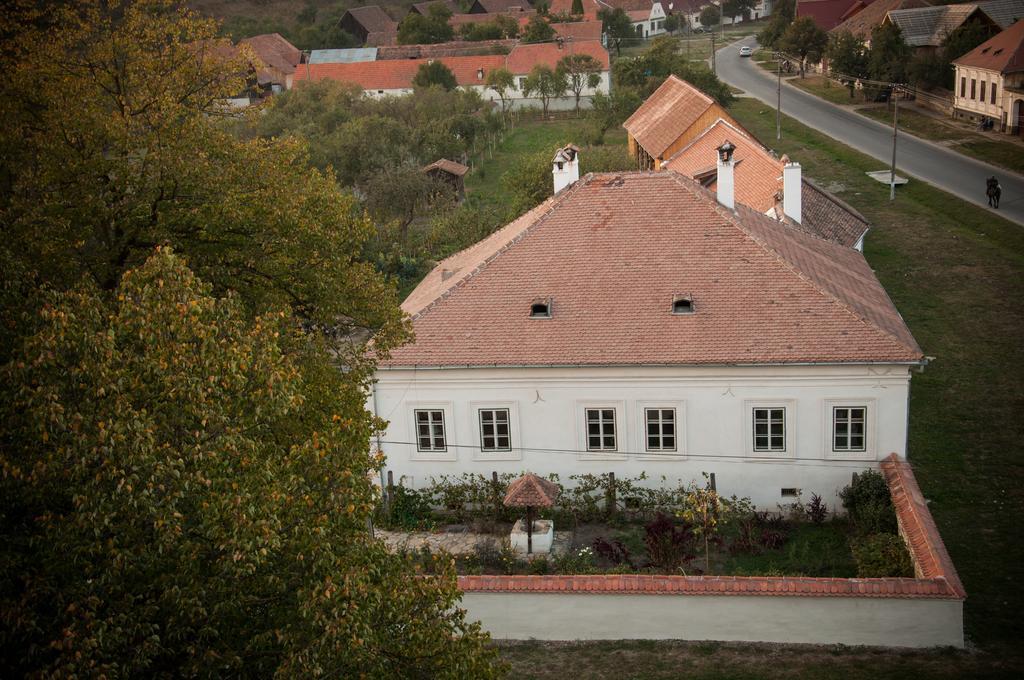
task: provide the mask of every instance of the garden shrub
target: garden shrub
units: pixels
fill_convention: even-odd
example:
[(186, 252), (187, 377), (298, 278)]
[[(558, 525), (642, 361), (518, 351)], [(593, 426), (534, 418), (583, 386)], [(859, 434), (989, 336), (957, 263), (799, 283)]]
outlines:
[(399, 485), (393, 488), (388, 511), (380, 520), (380, 524), (387, 528), (405, 530), (419, 530), (429, 528), (432, 523), (432, 509), (429, 494)]
[(696, 554), (695, 548), (697, 539), (691, 523), (685, 521), (675, 522), (670, 516), (660, 513), (653, 520), (645, 526), (646, 535), (645, 540), (650, 561), (656, 567), (673, 570), (683, 567), (695, 558)]
[(602, 537), (597, 537), (593, 543), (593, 551), (600, 557), (606, 560), (615, 566), (625, 564), (632, 567), (633, 562), (628, 548), (619, 540), (608, 541)]
[(811, 500), (807, 508), (807, 515), (814, 524), (822, 524), (827, 517), (828, 512), (827, 505), (822, 502), (821, 496), (816, 493), (812, 495)]
[(554, 566), (557, 572), (564, 575), (583, 574), (595, 573), (594, 554), (592, 548), (584, 547), (577, 551), (573, 552), (571, 551), (563, 555), (554, 558)]
[(914, 577), (914, 570), (912, 560), (901, 537), (890, 533), (876, 533), (857, 538), (851, 542), (851, 547), (857, 566), (857, 576), (864, 578), (895, 577)]
[(546, 556), (537, 556), (528, 562), (527, 569), (528, 573), (532, 575), (545, 575), (550, 573), (550, 565)]
[(851, 521), (860, 534), (890, 533), (894, 534), (897, 530), (897, 523), (889, 489), (882, 474), (874, 470), (866, 470), (858, 475), (854, 481), (839, 493), (843, 506), (847, 511)]

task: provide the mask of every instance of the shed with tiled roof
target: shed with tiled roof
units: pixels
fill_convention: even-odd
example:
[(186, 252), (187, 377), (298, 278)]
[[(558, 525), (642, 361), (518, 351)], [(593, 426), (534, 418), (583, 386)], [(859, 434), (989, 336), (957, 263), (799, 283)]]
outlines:
[(848, 17), (830, 31), (833, 35), (847, 31), (867, 43), (870, 42), (873, 29), (881, 24), (890, 10), (903, 9), (908, 9), (931, 6), (930, 0), (875, 0), (860, 11)]
[(720, 118), (736, 126), (741, 127), (723, 107), (691, 84), (671, 74), (662, 84), (622, 125), (626, 129), (629, 152), (637, 161), (638, 168), (659, 170), (662, 162), (673, 155)]
[(397, 22), (380, 7), (375, 4), (348, 9), (339, 21), (339, 27), (355, 37), (363, 44), (370, 46), (378, 46), (382, 44), (387, 44), (387, 36), (397, 33)]
[(899, 27), (903, 38), (908, 46), (929, 50), (938, 48), (949, 34), (966, 24), (979, 24), (994, 33), (999, 30), (999, 26), (976, 4), (955, 4), (890, 10), (881, 24), (892, 24)]

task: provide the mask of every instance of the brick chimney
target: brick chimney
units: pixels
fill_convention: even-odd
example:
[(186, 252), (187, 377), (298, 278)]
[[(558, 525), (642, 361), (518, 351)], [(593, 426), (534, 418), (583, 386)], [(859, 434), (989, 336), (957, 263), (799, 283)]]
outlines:
[(736, 147), (727, 140), (717, 149), (717, 172), (716, 185), (718, 203), (732, 211), (735, 206), (735, 196), (734, 163), (733, 154)]

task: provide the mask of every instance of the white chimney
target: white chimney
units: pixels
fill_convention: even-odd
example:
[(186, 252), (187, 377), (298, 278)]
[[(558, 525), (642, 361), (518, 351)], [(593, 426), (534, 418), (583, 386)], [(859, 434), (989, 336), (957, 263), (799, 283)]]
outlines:
[(554, 193), (557, 194), (563, 189), (575, 183), (579, 178), (579, 149), (575, 146), (570, 144), (565, 147), (558, 150), (553, 159), (553, 177)]
[(717, 149), (717, 175), (716, 182), (718, 203), (733, 211), (735, 203), (734, 193), (735, 191), (734, 168), (735, 163), (733, 157), (735, 146), (727, 140)]
[(784, 165), (783, 174), (783, 211), (785, 215), (797, 223), (801, 223), (802, 213), (802, 207), (801, 196), (802, 190), (801, 167), (799, 163), (789, 162)]

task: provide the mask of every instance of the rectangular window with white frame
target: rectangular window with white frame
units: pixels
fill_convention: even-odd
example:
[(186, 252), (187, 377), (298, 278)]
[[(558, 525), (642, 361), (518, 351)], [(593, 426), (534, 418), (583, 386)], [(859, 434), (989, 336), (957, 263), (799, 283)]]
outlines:
[(434, 453), (447, 451), (447, 446), (444, 415), (443, 409), (414, 409), (414, 415), (416, 430), (417, 451)]
[(616, 413), (614, 408), (589, 408), (585, 409), (586, 417), (586, 430), (587, 450), (596, 452), (611, 451), (617, 451), (617, 438)]
[(480, 408), (478, 412), (480, 432), (481, 451), (490, 453), (497, 452), (508, 452), (512, 450), (511, 437), (511, 425), (510, 410), (506, 408)]
[(832, 406), (832, 428), (833, 452), (866, 452), (866, 417), (867, 409), (863, 406)]
[(786, 410), (785, 406), (777, 407), (753, 407), (752, 414), (753, 452), (786, 453)]
[(675, 453), (678, 449), (677, 444), (678, 430), (677, 413), (675, 408), (648, 407), (644, 409), (645, 431), (645, 450), (654, 453)]

